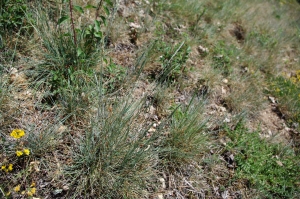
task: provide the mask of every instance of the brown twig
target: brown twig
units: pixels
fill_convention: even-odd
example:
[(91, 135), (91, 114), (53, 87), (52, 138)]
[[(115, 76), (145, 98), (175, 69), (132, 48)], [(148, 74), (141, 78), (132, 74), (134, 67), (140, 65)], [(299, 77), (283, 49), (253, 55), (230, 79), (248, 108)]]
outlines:
[(96, 9), (95, 19), (96, 21), (99, 15), (100, 10), (103, 2), (103, 0), (99, 0), (101, 1), (99, 2)]
[(71, 23), (71, 24), (73, 32), (73, 37), (75, 46), (77, 46), (76, 32), (75, 31), (74, 22), (72, 13), (73, 13), (72, 1), (70, 0), (69, 1), (70, 14), (71, 20), (70, 19)]

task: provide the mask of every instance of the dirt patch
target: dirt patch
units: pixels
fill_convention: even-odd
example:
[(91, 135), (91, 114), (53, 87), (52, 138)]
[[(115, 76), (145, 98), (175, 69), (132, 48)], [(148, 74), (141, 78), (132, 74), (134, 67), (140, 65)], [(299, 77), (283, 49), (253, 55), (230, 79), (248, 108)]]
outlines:
[(245, 39), (246, 31), (244, 27), (240, 24), (239, 23), (235, 23), (234, 25), (233, 23), (233, 28), (230, 30), (229, 31), (232, 36), (236, 38), (238, 42), (243, 42)]
[(258, 113), (258, 117), (256, 121), (249, 122), (247, 125), (248, 128), (254, 131), (258, 129), (259, 129), (261, 137), (264, 138), (270, 139), (275, 143), (289, 144), (291, 139), (292, 139), (291, 134), (292, 129), (288, 128), (286, 124), (284, 119), (280, 118), (276, 112), (273, 111), (274, 107), (270, 104), (268, 107)]

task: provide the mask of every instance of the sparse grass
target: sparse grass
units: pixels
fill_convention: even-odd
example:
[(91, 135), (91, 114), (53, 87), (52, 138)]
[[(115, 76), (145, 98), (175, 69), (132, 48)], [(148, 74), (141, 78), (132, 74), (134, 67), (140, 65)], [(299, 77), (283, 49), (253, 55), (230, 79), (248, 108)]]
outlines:
[[(141, 2), (104, 0), (99, 2), (59, 1), (40, 2), (36, 1), (18, 1), (7, 14), (0, 17), (0, 26), (9, 29), (9, 35), (0, 30), (0, 127), (1, 143), (0, 166), (3, 166), (0, 179), (0, 197), (15, 198), (19, 197), (28, 198), (193, 198), (296, 198), (299, 194), (299, 131), (299, 53), (300, 31), (298, 14), (300, 7), (296, 1), (263, 0), (195, 1), (174, 0)], [(24, 128), (27, 135), (16, 141), (8, 135), (15, 128)], [(272, 138), (266, 139), (259, 136), (269, 130), (278, 133), (280, 140), (273, 142)], [(236, 124), (236, 120), (241, 114), (250, 129), (246, 129), (241, 123)], [(265, 110), (269, 113), (270, 121), (260, 120), (261, 114)], [(0, 3), (1, 13), (9, 8)], [(275, 102), (270, 103), (268, 97), (275, 97)]]

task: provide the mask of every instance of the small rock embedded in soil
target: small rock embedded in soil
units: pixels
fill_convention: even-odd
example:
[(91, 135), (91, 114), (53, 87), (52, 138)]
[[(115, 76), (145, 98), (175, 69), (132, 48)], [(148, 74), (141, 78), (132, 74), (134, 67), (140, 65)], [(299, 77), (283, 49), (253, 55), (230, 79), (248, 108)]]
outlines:
[(222, 82), (226, 84), (228, 83), (228, 80), (227, 79), (223, 79)]
[(275, 97), (269, 96), (268, 99), (269, 99), (271, 103), (276, 104), (276, 102)]
[(208, 48), (206, 48), (200, 45), (199, 47), (198, 45), (198, 52), (202, 55), (209, 53), (209, 52)]

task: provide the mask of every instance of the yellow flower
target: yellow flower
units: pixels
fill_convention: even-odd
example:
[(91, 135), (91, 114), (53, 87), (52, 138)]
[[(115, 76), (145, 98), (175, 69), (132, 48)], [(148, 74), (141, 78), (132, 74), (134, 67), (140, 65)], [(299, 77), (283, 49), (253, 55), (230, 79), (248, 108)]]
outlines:
[(8, 169), (8, 171), (12, 171), (13, 169), (13, 164), (9, 164)]
[(24, 154), (29, 155), (30, 154), (30, 150), (28, 149), (23, 149)]
[(11, 132), (10, 136), (15, 138), (18, 139), (24, 136), (25, 134), (24, 130), (20, 129), (15, 129)]
[(35, 187), (35, 182), (32, 182), (31, 186), (29, 187)]
[(31, 188), (31, 193), (34, 195), (36, 192), (36, 188), (32, 187), (34, 188)]
[(28, 196), (33, 196), (33, 192), (32, 194), (29, 190), (27, 193)]
[(32, 188), (28, 191), (27, 192), (28, 197), (29, 196), (33, 196), (36, 192), (36, 188)]
[(7, 169), (6, 165), (2, 165), (1, 168), (3, 171), (7, 173), (9, 170), (9, 166)]
[(297, 78), (293, 77), (291, 77), (290, 80), (295, 84), (297, 82)]
[(19, 185), (15, 187), (14, 186), (14, 191), (17, 192), (21, 191), (20, 190), (20, 185)]
[(17, 152), (16, 150), (16, 155), (19, 157), (23, 155), (23, 152), (18, 150)]

